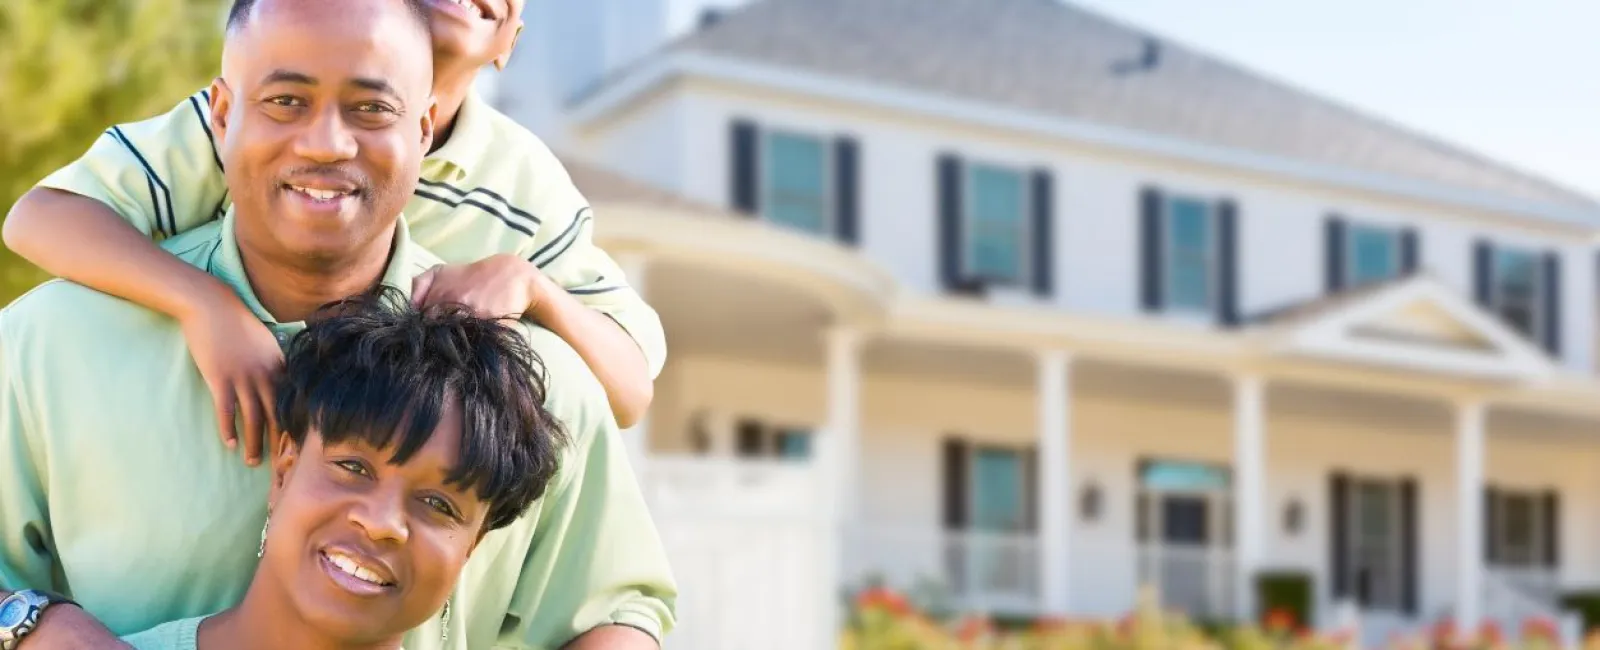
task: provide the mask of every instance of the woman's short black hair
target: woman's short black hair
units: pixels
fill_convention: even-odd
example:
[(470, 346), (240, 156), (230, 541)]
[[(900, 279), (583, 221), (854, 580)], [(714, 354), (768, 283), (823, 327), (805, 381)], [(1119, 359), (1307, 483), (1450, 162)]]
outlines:
[(459, 464), (450, 471), (447, 481), (489, 504), (484, 531), (512, 524), (541, 495), (556, 472), (567, 435), (559, 422), (545, 408), (544, 366), (522, 336), (509, 323), (476, 317), (463, 305), (438, 305), (417, 309), (400, 291), (384, 286), (377, 291), (328, 305), (288, 344), (284, 374), (279, 378), (276, 411), (279, 423), (298, 447), (314, 428), (327, 444), (358, 441), (393, 452), (389, 462), (402, 465), (426, 443), (439, 424), (445, 400), (457, 400), (463, 424)]

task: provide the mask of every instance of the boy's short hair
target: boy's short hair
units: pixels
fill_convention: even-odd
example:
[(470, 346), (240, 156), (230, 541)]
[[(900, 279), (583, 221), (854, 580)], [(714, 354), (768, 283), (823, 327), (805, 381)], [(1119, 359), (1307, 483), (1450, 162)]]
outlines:
[(445, 480), (489, 503), (484, 532), (513, 523), (541, 495), (556, 472), (567, 437), (562, 425), (545, 408), (544, 367), (519, 331), (499, 321), (475, 317), (464, 305), (440, 305), (418, 308), (398, 290), (385, 286), (374, 292), (325, 306), (287, 346), (285, 371), (278, 381), (276, 412), (280, 425), (298, 447), (314, 428), (328, 445), (357, 440), (391, 452), (389, 463), (404, 464), (428, 441), (440, 423), (446, 399), (458, 403), (462, 426), (459, 460)]

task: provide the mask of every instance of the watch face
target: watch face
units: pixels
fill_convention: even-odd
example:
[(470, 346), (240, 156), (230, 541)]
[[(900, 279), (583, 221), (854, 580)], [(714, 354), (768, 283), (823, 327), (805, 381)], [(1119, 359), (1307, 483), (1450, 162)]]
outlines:
[(26, 617), (27, 612), (29, 608), (27, 604), (17, 599), (8, 599), (0, 603), (0, 628), (10, 628), (22, 622)]

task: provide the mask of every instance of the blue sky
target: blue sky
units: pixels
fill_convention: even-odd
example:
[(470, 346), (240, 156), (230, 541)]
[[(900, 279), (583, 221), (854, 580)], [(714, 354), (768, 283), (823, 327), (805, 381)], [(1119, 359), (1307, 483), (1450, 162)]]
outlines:
[(1600, 0), (1067, 0), (1073, 4), (1102, 13), (1499, 160), (1600, 198)]

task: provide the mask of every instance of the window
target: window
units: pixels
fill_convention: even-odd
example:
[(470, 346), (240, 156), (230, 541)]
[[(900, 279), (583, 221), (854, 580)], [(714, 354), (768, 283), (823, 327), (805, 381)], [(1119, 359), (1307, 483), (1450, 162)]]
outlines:
[(1553, 519), (1559, 515), (1552, 511), (1543, 493), (1531, 491), (1491, 490), (1488, 516), (1490, 541), (1490, 564), (1504, 568), (1530, 568), (1546, 566), (1552, 558), (1547, 557), (1546, 531), (1553, 529)]
[(1166, 271), (1165, 286), (1168, 306), (1176, 310), (1210, 312), (1216, 297), (1216, 239), (1211, 206), (1206, 202), (1186, 197), (1170, 197), (1166, 205), (1166, 226), (1167, 240), (1165, 244)]
[(1346, 254), (1347, 285), (1354, 286), (1386, 280), (1399, 276), (1401, 268), (1399, 235), (1395, 230), (1353, 224), (1348, 230)]
[(965, 270), (968, 277), (1004, 283), (1021, 283), (1024, 279), (1027, 222), (1025, 185), (1023, 175), (1016, 171), (988, 165), (975, 164), (970, 166), (967, 179), (966, 233)]
[(1348, 568), (1355, 595), (1364, 606), (1380, 609), (1399, 610), (1402, 605), (1402, 549), (1400, 492), (1398, 483), (1392, 481), (1367, 480), (1354, 482), (1351, 492), (1348, 538), (1350, 557)]
[(812, 432), (805, 428), (777, 426), (755, 419), (743, 419), (738, 422), (736, 430), (736, 446), (738, 455), (747, 458), (775, 458), (783, 460), (804, 460), (810, 458)]
[(1498, 314), (1513, 328), (1529, 336), (1536, 336), (1539, 330), (1541, 316), (1539, 307), (1541, 295), (1539, 256), (1529, 251), (1498, 247), (1494, 250), (1492, 261), (1490, 304), (1493, 311)]
[(972, 456), (971, 519), (973, 529), (990, 532), (1016, 532), (1026, 528), (1026, 498), (1023, 482), (1022, 455), (1014, 450), (978, 448)]
[(763, 188), (765, 199), (761, 202), (765, 218), (777, 224), (816, 234), (828, 233), (830, 225), (827, 151), (825, 143), (819, 138), (774, 131), (766, 133)]

